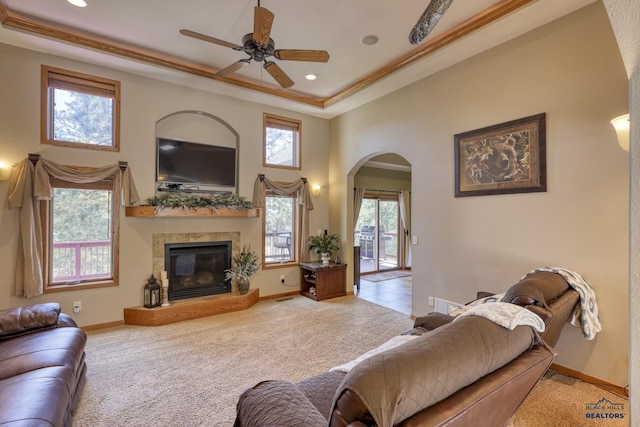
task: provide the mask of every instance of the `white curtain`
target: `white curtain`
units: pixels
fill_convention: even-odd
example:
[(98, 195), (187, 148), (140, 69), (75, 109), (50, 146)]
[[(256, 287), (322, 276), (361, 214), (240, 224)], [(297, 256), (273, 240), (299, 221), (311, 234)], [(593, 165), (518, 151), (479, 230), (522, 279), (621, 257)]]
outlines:
[(362, 204), (365, 191), (365, 189), (363, 188), (355, 188), (354, 191), (354, 211), (353, 224), (355, 229), (355, 225), (356, 226), (359, 216)]
[(404, 238), (405, 248), (405, 263), (403, 267), (410, 268), (412, 264), (412, 255), (411, 251), (412, 247), (411, 242), (411, 232), (410, 228), (411, 222), (411, 194), (407, 191), (403, 191), (399, 193), (399, 203), (401, 218), (404, 230), (405, 240)]
[(296, 240), (297, 246), (300, 250), (301, 261), (310, 261), (309, 251), (305, 250), (307, 241), (309, 236), (309, 211), (314, 209), (311, 196), (306, 178), (287, 183), (281, 183), (273, 181), (260, 174), (257, 178), (254, 184), (253, 205), (258, 208), (264, 207), (264, 204), (267, 188), (277, 194), (283, 196), (291, 196), (296, 195), (298, 204), (302, 205), (301, 224), (301, 231)]
[[(139, 199), (129, 166), (123, 171), (119, 164), (97, 168), (79, 170), (62, 165), (40, 158), (34, 166), (29, 158), (13, 166), (9, 188), (9, 208), (20, 208), (20, 224), (18, 238), (18, 249), (16, 271), (16, 295), (29, 298), (43, 294), (44, 283), (42, 271), (43, 266), (42, 253), (43, 238), (40, 223), (39, 200), (51, 200), (54, 193), (50, 183), (50, 177), (74, 183), (88, 183), (95, 182), (108, 178), (114, 178), (114, 188), (118, 193), (116, 197), (123, 205), (136, 203)], [(114, 204), (113, 218), (114, 222), (119, 220), (120, 206)]]

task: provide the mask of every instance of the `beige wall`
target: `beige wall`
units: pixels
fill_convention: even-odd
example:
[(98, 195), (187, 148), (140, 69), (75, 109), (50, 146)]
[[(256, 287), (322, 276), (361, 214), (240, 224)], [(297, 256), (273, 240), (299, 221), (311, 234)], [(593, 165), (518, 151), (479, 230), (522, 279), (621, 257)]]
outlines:
[[(604, 7), (598, 3), (332, 120), (331, 224), (346, 236), (351, 226), (353, 176), (344, 181), (344, 175), (352, 174), (364, 159), (383, 152), (395, 152), (412, 163), (412, 234), (419, 236), (419, 245), (413, 247), (413, 315), (422, 315), (434, 309), (426, 304), (430, 295), (466, 303), (478, 290), (501, 292), (533, 268), (550, 265), (568, 268), (581, 273), (596, 289), (603, 330), (594, 341), (585, 341), (576, 327), (567, 326), (557, 346), (559, 364), (623, 386), (628, 383), (628, 156), (617, 144), (609, 119), (628, 111), (628, 88), (624, 69)], [(547, 162), (548, 192), (541, 193), (454, 198), (454, 134), (543, 112), (547, 112)]]
[(368, 167), (361, 167), (354, 176), (354, 188), (363, 188), (373, 190), (398, 191), (411, 191), (411, 173), (407, 172), (390, 170)]
[[(621, 0), (604, 0), (626, 68), (629, 81), (630, 101), (629, 105), (630, 121), (630, 165), (638, 165), (638, 156), (640, 152), (640, 31), (640, 3)], [(637, 355), (640, 350), (640, 262), (637, 256), (640, 250), (640, 176), (637, 166), (630, 168), (630, 281), (629, 285), (630, 335), (630, 342), (629, 355)], [(637, 396), (640, 385), (640, 362), (637, 357), (630, 357), (630, 364), (631, 418), (628, 425), (636, 425), (640, 414), (640, 400)]]
[[(259, 172), (273, 179), (290, 182), (304, 175), (311, 184), (327, 184), (329, 124), (327, 120), (179, 86), (0, 44), (0, 79), (3, 91), (0, 100), (0, 161), (13, 163), (24, 159), (29, 152), (40, 153), (46, 158), (60, 163), (94, 166), (112, 164), (120, 160), (129, 161), (142, 201), (154, 195), (155, 122), (176, 111), (197, 110), (216, 116), (231, 126), (239, 135), (240, 154), (240, 195), (251, 200), (254, 180)], [(74, 317), (80, 325), (92, 325), (122, 320), (124, 307), (140, 305), (142, 301), (142, 287), (152, 272), (152, 233), (241, 231), (241, 240), (260, 252), (262, 219), (148, 219), (123, 217), (121, 222), (120, 261), (120, 287), (48, 294), (28, 300), (15, 297), (14, 276), (17, 243), (18, 209), (9, 210), (7, 203), (8, 182), (0, 182), (0, 282), (0, 308), (50, 301), (60, 302), (64, 311), (70, 313), (73, 301), (82, 300), (82, 312)], [(118, 154), (39, 144), (40, 64), (45, 64), (120, 80), (122, 84), (121, 150)], [(262, 133), (263, 111), (302, 120), (303, 144), (302, 172), (262, 168)], [(252, 279), (252, 286), (260, 288), (261, 297), (299, 290), (299, 271), (296, 267), (262, 271)], [(323, 191), (314, 201), (315, 207), (310, 220), (310, 230), (328, 228), (328, 191)], [(280, 284), (280, 274), (285, 274), (285, 285)]]

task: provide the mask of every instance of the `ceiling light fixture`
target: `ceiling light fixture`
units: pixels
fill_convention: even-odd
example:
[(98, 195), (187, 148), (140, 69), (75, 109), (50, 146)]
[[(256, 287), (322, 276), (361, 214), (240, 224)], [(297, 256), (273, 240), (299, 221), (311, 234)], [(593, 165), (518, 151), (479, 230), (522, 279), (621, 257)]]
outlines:
[(75, 6), (80, 7), (86, 7), (87, 5), (87, 3), (83, 0), (67, 0), (69, 3)]
[(314, 74), (309, 74), (305, 76), (306, 79), (310, 81), (316, 80), (317, 76)]
[(366, 46), (371, 46), (377, 44), (379, 40), (378, 36), (374, 35), (370, 35), (366, 36), (361, 39), (361, 43)]

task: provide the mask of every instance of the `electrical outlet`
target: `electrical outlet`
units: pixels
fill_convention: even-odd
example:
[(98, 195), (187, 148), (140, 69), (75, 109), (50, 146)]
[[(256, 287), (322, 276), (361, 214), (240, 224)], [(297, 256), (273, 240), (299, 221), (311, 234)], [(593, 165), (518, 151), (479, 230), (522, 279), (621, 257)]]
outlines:
[(418, 245), (418, 237), (417, 235), (413, 235), (412, 238), (412, 244), (414, 245)]
[(73, 313), (75, 314), (79, 314), (81, 311), (81, 301), (76, 301), (74, 302), (73, 303)]
[(430, 306), (434, 306), (435, 304), (434, 297), (430, 296), (428, 298), (428, 305)]
[(281, 283), (284, 284), (285, 282), (285, 276), (283, 275), (281, 275), (280, 278)]

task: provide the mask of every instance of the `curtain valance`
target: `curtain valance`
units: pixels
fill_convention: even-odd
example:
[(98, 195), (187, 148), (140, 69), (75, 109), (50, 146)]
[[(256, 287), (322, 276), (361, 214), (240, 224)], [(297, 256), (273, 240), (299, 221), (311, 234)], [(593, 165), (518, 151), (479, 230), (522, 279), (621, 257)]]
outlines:
[[(69, 182), (78, 183), (90, 183), (109, 178), (114, 179), (114, 189), (117, 191), (122, 204), (135, 204), (139, 199), (130, 169), (125, 163), (91, 169), (84, 169), (80, 170), (43, 159), (38, 156), (32, 156), (13, 166), (10, 181), (8, 198), (10, 208), (20, 208), (17, 258), (16, 269), (16, 295), (30, 297), (41, 295), (44, 288), (42, 251), (43, 239), (40, 220), (39, 200), (50, 200), (53, 194), (50, 182), (50, 176)], [(120, 206), (114, 206), (113, 221), (119, 221)], [(35, 167), (31, 159), (36, 162)]]
[(314, 209), (306, 177), (295, 181), (286, 183), (276, 182), (266, 178), (263, 174), (259, 174), (254, 184), (253, 205), (258, 208), (264, 207), (267, 188), (276, 194), (282, 196), (296, 196), (298, 204), (302, 205), (301, 222), (301, 231), (298, 235), (297, 242), (297, 247), (300, 248), (300, 256), (302, 261), (309, 261), (309, 253), (307, 243), (309, 236), (309, 211)]

